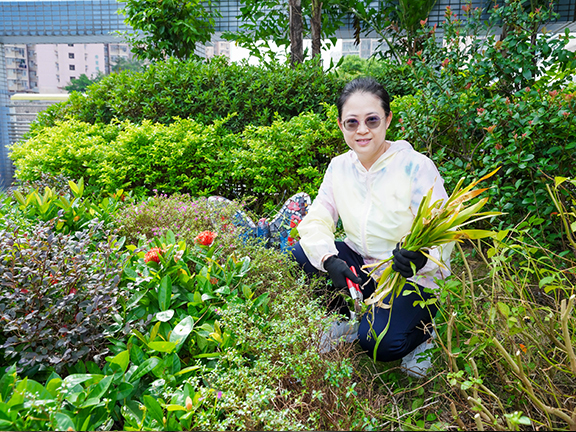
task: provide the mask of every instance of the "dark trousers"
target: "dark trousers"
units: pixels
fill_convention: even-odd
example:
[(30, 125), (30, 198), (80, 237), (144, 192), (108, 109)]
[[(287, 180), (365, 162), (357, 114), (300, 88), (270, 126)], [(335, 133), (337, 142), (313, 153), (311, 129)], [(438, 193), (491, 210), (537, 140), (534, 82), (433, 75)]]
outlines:
[[(421, 287), (416, 288), (411, 284), (406, 284), (405, 289), (411, 291), (418, 291), (405, 296), (401, 295), (394, 299), (392, 309), (373, 307), (362, 317), (358, 333), (359, 341), (362, 348), (372, 355), (375, 347), (377, 338), (391, 321), (388, 330), (378, 346), (377, 353), (377, 359), (381, 361), (392, 361), (400, 359), (413, 350), (430, 336), (430, 324), (437, 311), (436, 305), (431, 305), (423, 308), (418, 305), (414, 306), (414, 302), (420, 300), (427, 300), (434, 295), (426, 291)], [(362, 280), (362, 288), (364, 299), (368, 298), (374, 291), (376, 287), (373, 279), (368, 277), (361, 269), (364, 264), (363, 258), (352, 250), (343, 242), (335, 242), (339, 258), (344, 260), (350, 266), (354, 266)], [(320, 273), (309, 261), (298, 242), (291, 251), (294, 258), (307, 274), (311, 275)], [(345, 314), (349, 314), (345, 301), (340, 296), (328, 304), (329, 309)], [(384, 299), (384, 303), (389, 303), (390, 295)], [(348, 293), (347, 287), (343, 292)]]

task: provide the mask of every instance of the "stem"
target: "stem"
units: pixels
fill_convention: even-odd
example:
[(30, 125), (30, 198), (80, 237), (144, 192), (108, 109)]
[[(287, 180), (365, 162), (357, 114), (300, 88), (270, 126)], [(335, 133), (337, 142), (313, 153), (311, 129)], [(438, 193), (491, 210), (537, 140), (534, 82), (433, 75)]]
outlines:
[(563, 336), (565, 344), (565, 348), (567, 353), (570, 360), (570, 365), (572, 373), (576, 376), (576, 356), (571, 341), (571, 336), (568, 327), (568, 321), (574, 302), (576, 295), (572, 295), (568, 301), (568, 305), (566, 305), (566, 299), (563, 299), (561, 303), (561, 321)]

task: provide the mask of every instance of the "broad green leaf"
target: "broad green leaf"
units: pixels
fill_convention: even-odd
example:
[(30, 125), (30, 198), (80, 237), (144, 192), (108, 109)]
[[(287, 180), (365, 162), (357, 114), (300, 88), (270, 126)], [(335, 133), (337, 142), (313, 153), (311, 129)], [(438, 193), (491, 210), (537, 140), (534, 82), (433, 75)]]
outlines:
[(194, 321), (191, 316), (187, 316), (182, 320), (179, 323), (174, 329), (171, 334), (169, 340), (172, 342), (179, 343), (185, 339), (192, 331), (194, 327)]
[(175, 376), (182, 375), (186, 373), (194, 371), (200, 369), (200, 366), (196, 365), (197, 366), (192, 366), (185, 368), (174, 374)]
[(161, 281), (159, 290), (158, 294), (158, 298), (159, 306), (162, 311), (166, 311), (170, 308), (172, 292), (172, 285), (171, 280), (169, 276), (164, 276)]
[(54, 416), (55, 422), (56, 420), (57, 430), (61, 431), (76, 430), (75, 427), (73, 420), (67, 415), (61, 412), (57, 412)]
[(498, 302), (497, 305), (498, 308), (501, 313), (506, 317), (508, 317), (510, 313), (510, 310), (508, 305), (504, 303), (500, 302)]
[(172, 230), (168, 229), (165, 235), (167, 243), (171, 245), (175, 244), (176, 242), (175, 236)]
[(148, 345), (149, 348), (159, 352), (163, 352), (170, 353), (175, 349), (176, 345), (176, 343), (167, 341), (159, 341), (157, 342), (150, 342)]
[(116, 355), (115, 357), (108, 361), (111, 363), (118, 364), (120, 367), (123, 373), (125, 373), (127, 369), (129, 362), (130, 358), (129, 351), (125, 350)]
[(154, 356), (148, 359), (139, 366), (138, 368), (130, 378), (130, 382), (133, 382), (140, 378), (154, 369), (157, 365), (161, 363), (160, 358)]
[(143, 400), (145, 406), (154, 419), (161, 424), (163, 423), (164, 412), (162, 408), (155, 398), (150, 395), (144, 395)]
[[(114, 377), (111, 375), (105, 377), (101, 380), (98, 383), (90, 392), (87, 397), (87, 399), (94, 398), (99, 399), (105, 394), (113, 380)], [(124, 352), (128, 353), (127, 351)]]
[(158, 312), (156, 315), (156, 317), (159, 321), (164, 322), (168, 322), (174, 316), (174, 312), (176, 312), (172, 309), (169, 309), (169, 310)]

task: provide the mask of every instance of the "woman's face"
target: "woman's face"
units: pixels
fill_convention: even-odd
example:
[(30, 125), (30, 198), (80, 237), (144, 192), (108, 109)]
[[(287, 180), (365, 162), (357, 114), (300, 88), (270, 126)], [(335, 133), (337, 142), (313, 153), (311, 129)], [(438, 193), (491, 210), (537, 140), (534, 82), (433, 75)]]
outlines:
[[(342, 107), (342, 117), (338, 120), (338, 124), (348, 145), (357, 155), (363, 166), (368, 170), (381, 155), (389, 148), (389, 144), (386, 140), (386, 131), (392, 119), (392, 112), (387, 119), (379, 98), (370, 93), (356, 92), (349, 97)], [(373, 124), (377, 116), (381, 119), (380, 124), (371, 130), (366, 123)], [(347, 122), (354, 124), (358, 126), (355, 130), (349, 130), (344, 127)]]

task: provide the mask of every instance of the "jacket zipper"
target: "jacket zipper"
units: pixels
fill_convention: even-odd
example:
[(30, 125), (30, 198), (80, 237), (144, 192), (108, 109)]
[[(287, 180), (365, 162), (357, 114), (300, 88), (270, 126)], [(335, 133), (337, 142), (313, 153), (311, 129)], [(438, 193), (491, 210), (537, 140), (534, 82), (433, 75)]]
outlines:
[(369, 216), (372, 203), (371, 183), (371, 176), (368, 172), (366, 176), (367, 186), (367, 196), (368, 201), (366, 207), (365, 215), (364, 220), (362, 226), (362, 233), (361, 231), (362, 239), (362, 244), (364, 252), (364, 256), (366, 257), (370, 256), (368, 252), (367, 239), (366, 233), (367, 227), (368, 218)]

